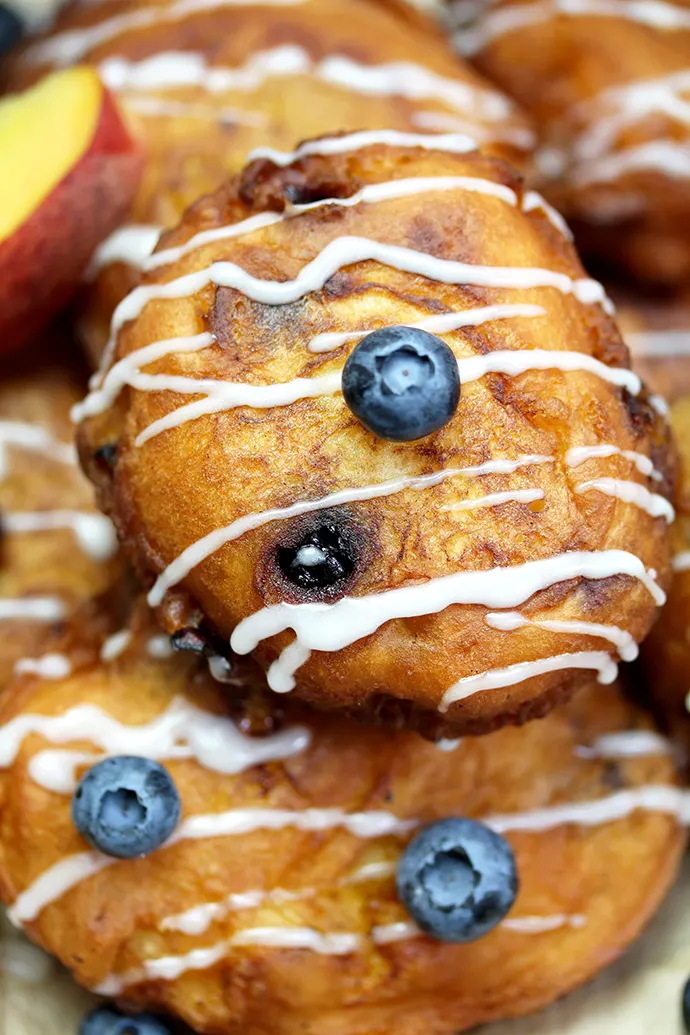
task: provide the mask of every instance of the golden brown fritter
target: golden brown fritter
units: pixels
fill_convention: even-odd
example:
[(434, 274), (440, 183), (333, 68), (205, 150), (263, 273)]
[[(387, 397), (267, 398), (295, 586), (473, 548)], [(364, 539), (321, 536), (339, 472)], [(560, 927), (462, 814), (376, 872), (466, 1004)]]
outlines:
[[(85, 61), (99, 66), (107, 83), (115, 89), (133, 128), (145, 141), (150, 159), (131, 213), (133, 223), (166, 227), (175, 225), (185, 208), (241, 167), (252, 149), (260, 145), (292, 148), (302, 139), (331, 131), (390, 128), (415, 132), (468, 132), (498, 153), (522, 163), (533, 142), (531, 131), (512, 105), (456, 56), (430, 19), (397, 0), (310, 0), (297, 3), (194, 4), (185, 16), (177, 0), (111, 0), (106, 5), (71, 5), (61, 16), (45, 43), (39, 40), (14, 64), (13, 86), (56, 62)], [(134, 270), (118, 262), (98, 276), (82, 324), (91, 352), (100, 355), (112, 309), (134, 282)], [(67, 35), (87, 27), (98, 30), (103, 39)], [(125, 31), (128, 22), (143, 18), (145, 23), (136, 31)], [(125, 239), (125, 251), (131, 255), (132, 237)]]
[(671, 409), (671, 421), (677, 440), (680, 457), (678, 489), (676, 495), (676, 521), (672, 530), (672, 542), (675, 572), (667, 603), (644, 646), (643, 654), (649, 687), (655, 704), (684, 749), (686, 763), (690, 754), (690, 721), (686, 704), (690, 690), (690, 403), (690, 397), (686, 395), (675, 402)]
[[(85, 382), (71, 344), (63, 334), (50, 330), (41, 346), (37, 342), (11, 363), (5, 359), (0, 384), (0, 522), (4, 531), (0, 556), (0, 690), (5, 687), (18, 660), (41, 653), (52, 625), (65, 619), (88, 598), (110, 586), (121, 566), (112, 556), (117, 543), (106, 519), (95, 510), (92, 487), (80, 472), (72, 444), (73, 430), (69, 417), (70, 408), (84, 395)], [(45, 527), (53, 521), (57, 527)]]
[(690, 13), (686, 2), (642, 5), (623, 0), (616, 5), (598, 3), (575, 5), (559, 1), (500, 0), (476, 6), (477, 20), (457, 37), (462, 51), (473, 55), (477, 67), (515, 98), (532, 114), (542, 141), (539, 164), (548, 196), (572, 223), (582, 247), (590, 257), (611, 260), (643, 280), (681, 286), (690, 271), (690, 181), (687, 175), (690, 147), (687, 114), (690, 54)]
[[(424, 729), (426, 733), (483, 731), (543, 713), (586, 677), (581, 668), (611, 669), (601, 631), (578, 623), (620, 626), (638, 642), (650, 627), (659, 595), (644, 569), (665, 585), (668, 573), (667, 504), (671, 473), (667, 428), (627, 370), (628, 353), (598, 298), (599, 286), (586, 280), (571, 245), (504, 164), (476, 152), (463, 155), (377, 145), (357, 150), (349, 138), (334, 142), (346, 153), (302, 158), (284, 166), (258, 161), (214, 197), (199, 202), (161, 247), (177, 249), (197, 234), (209, 235), (151, 275), (116, 314), (118, 366), (90, 402), (80, 438), (84, 462), (146, 586), (194, 544), (151, 596), (168, 631), (195, 624), (200, 614), (240, 653), (253, 648), (274, 689), (285, 691), (295, 670), (298, 696), (321, 707), (340, 708)], [(416, 442), (389, 443), (368, 432), (345, 406), (338, 389), (344, 361), (361, 335), (380, 327), (430, 320), (458, 356), (463, 387), (458, 411), (443, 429)], [(341, 537), (343, 576), (322, 591), (300, 589), (284, 560), (320, 529)], [(513, 630), (486, 614), (526, 604)], [(104, 445), (117, 445), (117, 463), (108, 471), (91, 460)], [(290, 207), (306, 200), (322, 203), (305, 211)]]
[[(22, 680), (6, 698), (1, 715), (5, 770), (0, 778), (0, 883), (2, 894), (32, 936), (70, 968), (79, 982), (139, 1007), (170, 1011), (206, 1034), (283, 1035), (290, 1033), (441, 1035), (537, 1009), (592, 976), (624, 949), (655, 909), (676, 872), (684, 837), (674, 818), (673, 766), (642, 716), (614, 690), (591, 686), (541, 722), (440, 748), (411, 734), (382, 731), (289, 707), (277, 731), (284, 738), (300, 723), (311, 743), (292, 746), (293, 755), (278, 761), (279, 741), (259, 740), (267, 760), (236, 773), (248, 746), (238, 727), (262, 725), (255, 700), (243, 720), (217, 719), (215, 749), (203, 735), (203, 711), (223, 714), (224, 702), (202, 663), (188, 657), (150, 658), (151, 627), (136, 623), (130, 644), (106, 666), (98, 660), (98, 642), (83, 621), (62, 649), (73, 659), (74, 674), (60, 681)], [(376, 834), (382, 812), (394, 825), (401, 819), (421, 824), (454, 814), (487, 819), (505, 830), (516, 856), (521, 887), (514, 908), (498, 929), (469, 945), (453, 945), (417, 935), (395, 893), (394, 871), (408, 833)], [(177, 842), (141, 860), (114, 863), (96, 873), (98, 856), (88, 855), (92, 874), (60, 891), (52, 878), (35, 883), (50, 867), (87, 850), (71, 822), (69, 790), (70, 758), (77, 751), (76, 774), (99, 755), (82, 717), (73, 740), (68, 737), (71, 709), (89, 706), (106, 712), (114, 722), (95, 717), (93, 729), (116, 752), (125, 744), (151, 754), (153, 732), (162, 759), (176, 742), (178, 756), (164, 761), (182, 796), (183, 816)], [(49, 724), (17, 737), (11, 722), (64, 714), (58, 744)], [(320, 833), (299, 830), (308, 809), (326, 825)], [(161, 736), (161, 715), (173, 708), (179, 717), (174, 732)], [(235, 825), (242, 809), (255, 809), (242, 833), (220, 835)], [(345, 824), (354, 812), (370, 824), (350, 833)], [(643, 754), (621, 759), (631, 735)], [(632, 811), (644, 797), (649, 811)], [(281, 829), (266, 829), (280, 815)], [(275, 945), (289, 936), (293, 948)]]
[(669, 403), (690, 392), (690, 300), (684, 297), (648, 300), (626, 294), (617, 300), (617, 320), (622, 334), (631, 352), (633, 369), (642, 377), (650, 390), (659, 394)]

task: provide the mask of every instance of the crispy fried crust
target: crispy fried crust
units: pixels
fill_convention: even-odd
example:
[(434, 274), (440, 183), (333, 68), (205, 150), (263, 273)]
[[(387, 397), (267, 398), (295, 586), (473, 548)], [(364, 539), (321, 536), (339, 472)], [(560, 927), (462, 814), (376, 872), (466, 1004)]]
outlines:
[[(540, 5), (526, 4), (524, 22), (518, 0), (500, 0), (495, 4), (480, 6), (481, 17), (464, 38), (469, 50), (476, 37), (475, 65), (521, 103), (534, 119), (544, 146), (541, 164), (548, 196), (571, 222), (584, 251), (593, 258), (610, 260), (644, 280), (668, 285), (683, 285), (690, 269), (690, 182), (681, 170), (687, 161), (688, 133), (685, 117), (673, 118), (674, 106), (685, 104), (684, 91), (655, 102), (655, 97), (672, 87), (671, 76), (686, 71), (690, 57), (690, 32), (680, 28), (669, 29), (634, 18), (635, 5), (621, 4), (621, 16), (602, 17), (604, 5), (594, 8), (594, 14), (568, 14), (568, 7), (555, 0)], [(625, 100), (620, 90), (638, 84), (638, 97)], [(516, 21), (507, 32), (497, 30), (503, 18)], [(678, 3), (681, 19), (688, 6)]]
[[(96, 987), (112, 974), (120, 975), (123, 999), (135, 1006), (172, 1011), (201, 1032), (217, 1035), (277, 1035), (399, 1031), (406, 1035), (442, 1035), (539, 1008), (592, 976), (627, 947), (653, 911), (675, 874), (684, 838), (673, 818), (652, 812), (638, 812), (615, 822), (508, 834), (517, 856), (521, 890), (510, 918), (556, 918), (553, 930), (529, 934), (502, 926), (475, 944), (453, 947), (421, 936), (384, 945), (369, 940), (374, 928), (408, 920), (396, 897), (392, 876), (352, 881), (353, 874), (367, 864), (396, 863), (404, 838), (358, 838), (342, 829), (314, 835), (291, 828), (177, 843), (144, 860), (117, 863), (73, 888), (44, 909), (28, 927), (29, 934), (66, 964), (82, 984)], [(289, 708), (282, 724), (305, 723), (311, 730), (311, 747), (287, 761), (266, 763), (235, 776), (214, 773), (188, 758), (166, 761), (182, 796), (184, 817), (243, 807), (290, 809), (339, 808), (349, 812), (380, 810), (424, 822), (454, 814), (481, 817), (599, 799), (628, 788), (673, 783), (672, 763), (663, 755), (604, 762), (581, 751), (603, 733), (647, 728), (647, 721), (617, 694), (591, 685), (570, 704), (520, 731), (508, 729), (443, 751), (411, 734), (395, 734)], [(61, 647), (74, 659), (74, 675), (57, 683), (24, 679), (5, 700), (1, 722), (30, 713), (58, 715), (77, 705), (96, 705), (127, 725), (150, 723), (180, 694), (209, 711), (222, 712), (224, 705), (215, 687), (193, 659), (150, 660), (146, 646), (152, 629), (139, 625), (126, 652), (106, 667), (96, 659), (102, 625), (90, 628), (85, 621)], [(50, 743), (31, 733), (0, 783), (0, 888), (10, 903), (53, 863), (85, 848), (70, 821), (69, 798), (46, 791), (32, 780), (28, 765)], [(321, 933), (348, 932), (361, 936), (360, 947), (346, 955), (323, 955), (310, 950), (220, 945), (243, 930), (261, 927), (309, 928)], [(185, 935), (164, 921), (203, 903), (221, 903), (231, 894), (279, 889), (300, 895), (295, 901), (273, 899), (249, 908), (220, 910), (205, 932)], [(215, 962), (198, 952), (193, 966), (169, 980), (136, 978), (144, 961), (179, 956), (216, 946)], [(260, 698), (248, 699), (244, 725), (258, 729), (262, 723)], [(87, 741), (61, 744), (67, 750), (94, 750)]]
[[(150, 159), (132, 210), (132, 222), (173, 227), (186, 207), (242, 166), (253, 147), (269, 145), (290, 150), (301, 140), (330, 131), (387, 128), (411, 131), (470, 132), (486, 143), (489, 149), (524, 165), (532, 136), (525, 119), (506, 101), (497, 121), (490, 122), (485, 99), (496, 105), (496, 91), (455, 55), (431, 20), (403, 3), (366, 0), (321, 0), (283, 5), (235, 5), (203, 8), (187, 17), (123, 33), (88, 51), (81, 60), (101, 65), (110, 58), (139, 62), (165, 52), (191, 52), (203, 56), (209, 67), (238, 70), (279, 47), (293, 47), (293, 56), (285, 73), (264, 75), (259, 63), (255, 80), (225, 91), (209, 91), (197, 86), (119, 92), (119, 97), (134, 130), (143, 138)], [(98, 356), (107, 338), (108, 321), (114, 307), (133, 281), (133, 271), (119, 262), (103, 270), (87, 297), (82, 326), (91, 353)], [(120, 15), (166, 5), (159, 0), (114, 0), (103, 5), (73, 5), (60, 16), (51, 36), (86, 26), (98, 25)], [(376, 80), (368, 88), (356, 66), (386, 66), (401, 62), (416, 64), (455, 85), (461, 96), (452, 103), (434, 96), (402, 97), (400, 81), (413, 88), (416, 71), (380, 69)], [(20, 55), (10, 78), (11, 85), (22, 84), (47, 64), (32, 65)], [(329, 58), (357, 63), (340, 71), (334, 66), (327, 80), (312, 67)], [(306, 71), (295, 71), (295, 55)]]
[[(58, 458), (49, 444), (46, 451), (9, 444), (21, 437), (26, 424), (29, 436), (41, 427), (47, 431), (59, 456), (67, 457), (74, 431), (69, 418), (70, 407), (84, 395), (85, 381), (71, 343), (66, 336), (51, 329), (43, 343), (32, 343), (20, 358), (4, 366), (0, 395), (0, 433), (3, 469), (0, 484), (0, 517), (18, 512), (74, 511), (96, 513), (92, 488), (83, 477), (74, 458), (70, 464)], [(33, 532), (5, 531), (0, 554), (0, 601), (16, 600), (18, 618), (0, 619), (0, 691), (7, 685), (17, 660), (43, 653), (46, 638), (50, 633), (52, 621), (33, 621), (19, 614), (22, 602), (28, 604), (34, 598), (50, 598), (63, 607), (65, 619), (90, 596), (108, 588), (122, 568), (117, 560), (98, 561), (80, 548), (73, 532), (67, 527)]]
[[(577, 551), (627, 550), (640, 556), (665, 584), (669, 570), (665, 520), (599, 491), (576, 492), (578, 484), (598, 477), (631, 480), (668, 495), (674, 474), (667, 427), (646, 401), (590, 373), (548, 370), (511, 377), (492, 373), (464, 385), (457, 415), (440, 432), (414, 443), (389, 444), (366, 432), (335, 393), (267, 409), (236, 408), (190, 420), (137, 446), (141, 431), (195, 397), (169, 392), (123, 391), (115, 405), (81, 427), (82, 460), (146, 585), (191, 544), (239, 517), (325, 497), (336, 491), (525, 455), (547, 458), (512, 473), (450, 478), (433, 487), (334, 506), (326, 513), (356, 541), (356, 570), (340, 591), (359, 598), (467, 570), (507, 567)], [(202, 351), (167, 357), (147, 369), (151, 372), (263, 385), (338, 372), (354, 343), (321, 355), (307, 351), (312, 336), (327, 331), (361, 331), (494, 304), (537, 303), (546, 314), (496, 320), (445, 335), (459, 357), (528, 348), (578, 351), (612, 366), (627, 366), (628, 353), (605, 311), (550, 288), (527, 289), (454, 286), (401, 272), (392, 266), (362, 261), (339, 271), (322, 288), (288, 305), (263, 305), (232, 289), (207, 287), (193, 296), (152, 302), (118, 336), (118, 359), (158, 340), (210, 331), (217, 343)], [(316, 651), (297, 672), (297, 693), (313, 704), (408, 722), (430, 732), (477, 732), (542, 713), (582, 681), (570, 671), (546, 673), (510, 687), (478, 692), (436, 714), (443, 694), (460, 678), (526, 661), (605, 646), (588, 635), (548, 631), (533, 625), (509, 633), (486, 626), (486, 608), (472, 604), (387, 622), (372, 634), (337, 652)], [(577, 278), (583, 273), (571, 246), (540, 210), (525, 212), (483, 192), (446, 190), (356, 206), (325, 205), (250, 234), (201, 247), (144, 279), (152, 286), (227, 259), (261, 279), (290, 280), (335, 239), (353, 235), (475, 265), (547, 268)], [(355, 153), (305, 159), (283, 168), (258, 161), (216, 195), (197, 204), (161, 246), (179, 245), (198, 233), (307, 200), (350, 196), (367, 185), (403, 178), (466, 176), (523, 194), (520, 181), (499, 161), (476, 153), (459, 155), (375, 146)], [(323, 510), (262, 524), (214, 552), (168, 593), (160, 616), (169, 631), (194, 622), (189, 613), (202, 613), (224, 638), (247, 616), (282, 601), (306, 603), (330, 598), (299, 595), (279, 570), (277, 551), (325, 519)], [(604, 579), (559, 581), (526, 604), (525, 616), (619, 624), (640, 641), (654, 617), (653, 599), (637, 580), (619, 575)], [(662, 479), (649, 482), (629, 459), (616, 455), (569, 467), (568, 449), (603, 442), (650, 456)], [(476, 509), (451, 509), (483, 495), (528, 488), (544, 492), (535, 506), (513, 501)], [(255, 654), (266, 669), (293, 638), (289, 631), (260, 643)], [(105, 471), (91, 459), (104, 443), (118, 444), (114, 471)]]

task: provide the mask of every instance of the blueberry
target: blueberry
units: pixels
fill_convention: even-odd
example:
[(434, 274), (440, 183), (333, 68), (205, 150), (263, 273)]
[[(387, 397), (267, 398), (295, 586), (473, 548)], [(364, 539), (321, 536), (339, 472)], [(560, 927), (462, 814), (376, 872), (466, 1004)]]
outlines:
[(334, 522), (325, 522), (305, 535), (296, 545), (278, 548), (278, 563), (284, 575), (295, 584), (306, 590), (330, 589), (347, 580), (354, 571), (357, 561), (356, 549), (352, 534)]
[(12, 49), (22, 36), (23, 28), (22, 22), (19, 16), (12, 8), (1, 2), (0, 3), (0, 55), (3, 55)]
[(480, 938), (496, 926), (510, 910), (516, 898), (518, 881), (514, 857), (509, 844), (504, 838), (478, 822), (463, 818), (449, 818), (430, 825), (411, 841), (401, 858), (397, 875), (398, 892), (402, 901), (420, 928), (432, 937), (449, 942), (468, 942)]
[(688, 978), (683, 988), (682, 999), (682, 1014), (684, 1025), (684, 1029), (686, 1033), (690, 1033), (690, 978)]
[(124, 1015), (115, 1009), (107, 1007), (100, 1007), (89, 1013), (82, 1022), (79, 1029), (79, 1035), (171, 1035), (170, 1029), (160, 1019), (149, 1013), (145, 1013), (130, 1017)]
[(106, 759), (93, 767), (83, 776), (75, 792), (72, 804), (72, 817), (78, 831), (91, 846), (110, 856), (118, 858), (134, 858), (148, 855), (162, 845), (174, 831), (180, 819), (181, 805), (177, 789), (168, 772), (157, 762), (139, 757), (120, 756)]
[(342, 389), (346, 405), (369, 431), (381, 438), (393, 441), (413, 441), (437, 431), (451, 420), (456, 410), (460, 396), (460, 381), (457, 362), (451, 349), (438, 337), (418, 328), (399, 326), (375, 331), (362, 339), (350, 355), (343, 370)]

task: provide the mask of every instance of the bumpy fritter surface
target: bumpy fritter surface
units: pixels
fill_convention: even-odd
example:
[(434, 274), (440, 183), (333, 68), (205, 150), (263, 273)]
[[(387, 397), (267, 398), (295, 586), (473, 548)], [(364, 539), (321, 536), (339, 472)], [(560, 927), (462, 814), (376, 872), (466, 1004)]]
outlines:
[(476, 66), (517, 99), (534, 118), (542, 143), (540, 167), (549, 197), (573, 223), (582, 246), (594, 257), (611, 259), (643, 279), (666, 284), (683, 284), (690, 268), (690, 183), (687, 172), (690, 149), (687, 113), (690, 16), (686, 2), (642, 5), (623, 0), (614, 5), (604, 3), (570, 4), (562, 0), (539, 2), (500, 0), (496, 3), (476, 6), (479, 20), (458, 35), (459, 47), (475, 57)]
[[(640, 641), (652, 621), (658, 592), (643, 574), (653, 568), (662, 586), (668, 575), (667, 526), (663, 514), (671, 482), (668, 430), (627, 370), (628, 353), (604, 308), (568, 292), (593, 292), (569, 242), (502, 163), (478, 153), (457, 154), (375, 146), (331, 156), (313, 155), (283, 166), (258, 161), (213, 198), (202, 200), (161, 244), (170, 250), (207, 231), (211, 239), (158, 269), (118, 312), (117, 367), (85, 409), (95, 415), (81, 427), (82, 458), (146, 586), (196, 543), (151, 595), (169, 632), (204, 618), (240, 653), (253, 648), (274, 689), (287, 690), (294, 669), (298, 695), (318, 706), (344, 708), (426, 730), (482, 731), (543, 712), (583, 678), (581, 670), (609, 663), (601, 629), (574, 624), (544, 628), (543, 620), (616, 625)], [(374, 437), (348, 412), (338, 391), (340, 370), (354, 343), (370, 329), (452, 315), (464, 327), (442, 334), (459, 358), (463, 393), (455, 417), (440, 431), (417, 442), (392, 444)], [(281, 569), (281, 548), (293, 548), (326, 523), (350, 543), (350, 575), (327, 592), (300, 590)], [(498, 627), (487, 611), (523, 605), (517, 628)], [(242, 288), (203, 287), (213, 262)], [(236, 223), (266, 213), (273, 224), (228, 238)], [(267, 281), (292, 292), (292, 302), (264, 304)], [(112, 471), (91, 461), (103, 445), (118, 446)], [(290, 218), (290, 204), (332, 199)], [(309, 351), (310, 342), (336, 331), (325, 352)], [(490, 373), (492, 364), (509, 371), (517, 359), (524, 373)], [(341, 248), (382, 261), (353, 261)], [(300, 643), (273, 665), (293, 638), (292, 627)], [(469, 286), (479, 268), (489, 286)], [(405, 179), (407, 197), (391, 196)]]
[(0, 690), (9, 682), (16, 661), (40, 653), (52, 626), (64, 620), (91, 595), (100, 592), (113, 582), (120, 566), (112, 556), (117, 543), (107, 520), (95, 509), (93, 488), (80, 472), (72, 443), (74, 431), (69, 418), (70, 408), (83, 396), (84, 379), (70, 342), (56, 331), (49, 331), (43, 344), (27, 347), (21, 359), (4, 362), (0, 393), (0, 525), (4, 529), (0, 555)]
[[(392, 128), (414, 132), (468, 132), (498, 153), (522, 162), (534, 141), (530, 130), (513, 105), (456, 56), (430, 19), (395, 0), (308, 0), (293, 4), (211, 3), (186, 7), (177, 0), (111, 0), (106, 5), (70, 5), (46, 40), (31, 46), (17, 61), (11, 83), (20, 84), (52, 64), (84, 61), (98, 65), (106, 82), (115, 90), (134, 129), (144, 139), (149, 159), (130, 217), (136, 225), (173, 227), (186, 207), (243, 165), (249, 152), (258, 146), (294, 147), (300, 140), (334, 130)], [(107, 337), (107, 324), (114, 306), (133, 284), (134, 270), (103, 255), (105, 267), (95, 283), (82, 322), (90, 349), (98, 355)], [(134, 233), (111, 241), (122, 256), (137, 257), (142, 239)]]
[[(151, 627), (134, 626), (131, 642), (107, 666), (98, 661), (98, 639), (83, 621), (61, 649), (73, 660), (73, 675), (57, 682), (25, 678), (2, 705), (0, 738), (6, 767), (0, 778), (0, 888), (31, 936), (66, 964), (80, 982), (133, 1004), (173, 1012), (201, 1032), (250, 1035), (401, 1031), (405, 1035), (439, 1035), (536, 1009), (591, 976), (623, 950), (655, 908), (674, 876), (684, 838), (673, 817), (673, 769), (662, 743), (649, 739), (648, 722), (615, 691), (591, 686), (568, 705), (520, 731), (508, 729), (443, 750), (411, 734), (364, 728), (290, 707), (282, 718), (261, 713), (261, 699), (249, 697), (243, 718), (216, 720), (216, 748), (209, 742), (199, 710), (223, 715), (224, 702), (208, 672), (192, 658), (151, 659)], [(456, 814), (481, 818), (501, 816), (517, 858), (521, 892), (507, 920), (482, 940), (464, 946), (439, 943), (404, 926), (410, 921), (395, 895), (394, 870), (408, 833), (375, 834), (381, 816), (423, 823)], [(111, 721), (95, 714), (91, 735), (115, 751), (124, 741), (144, 751), (155, 743), (166, 764), (180, 791), (184, 811), (177, 842), (142, 860), (114, 863), (97, 873), (98, 855), (86, 854), (92, 873), (69, 887), (41, 877), (54, 866), (86, 850), (70, 819), (69, 779), (75, 757), (77, 775), (98, 753), (84, 718), (70, 711), (87, 705), (106, 712)], [(281, 761), (276, 741), (251, 739), (275, 757), (237, 773), (248, 744), (238, 727), (259, 730), (270, 718), (282, 738), (299, 723), (311, 741)], [(306, 809), (337, 811), (323, 815), (377, 814), (367, 833), (345, 829), (346, 819), (327, 820), (321, 832), (300, 831), (297, 826)], [(170, 736), (161, 735), (161, 716), (172, 708), (188, 712)], [(252, 829), (228, 835), (240, 809), (253, 809)], [(621, 758), (631, 734), (648, 745), (640, 756)], [(351, 936), (335, 955), (320, 952), (334, 934)], [(272, 832), (260, 823), (279, 809), (287, 825)], [(59, 728), (27, 716), (62, 716)], [(652, 810), (657, 796), (666, 796), (666, 815)], [(293, 948), (275, 945), (289, 931)], [(633, 811), (644, 797), (652, 811)]]
[(690, 690), (690, 515), (690, 396), (685, 396), (676, 401), (671, 408), (671, 421), (677, 439), (680, 458), (679, 479), (676, 497), (676, 520), (672, 532), (674, 577), (666, 604), (644, 647), (643, 654), (649, 687), (655, 704), (685, 750), (687, 762), (690, 757), (690, 721), (686, 704)]
[(633, 369), (640, 374), (651, 391), (658, 393), (669, 403), (690, 393), (690, 299), (683, 297), (650, 300), (625, 294), (617, 301), (617, 322), (631, 353)]

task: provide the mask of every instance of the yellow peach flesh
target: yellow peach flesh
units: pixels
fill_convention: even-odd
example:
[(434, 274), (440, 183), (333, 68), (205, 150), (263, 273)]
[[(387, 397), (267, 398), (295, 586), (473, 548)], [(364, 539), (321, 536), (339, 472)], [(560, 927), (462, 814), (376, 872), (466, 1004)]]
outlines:
[(75, 68), (51, 75), (26, 92), (0, 100), (0, 243), (6, 239), (25, 222), (77, 163), (87, 150), (96, 130), (103, 97), (103, 89), (95, 70), (88, 68)]

